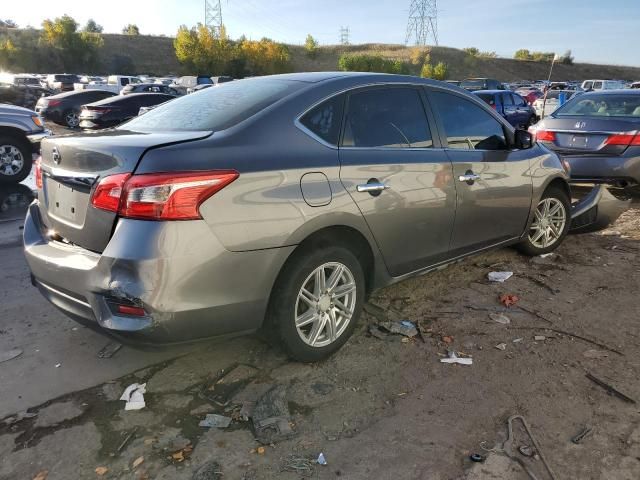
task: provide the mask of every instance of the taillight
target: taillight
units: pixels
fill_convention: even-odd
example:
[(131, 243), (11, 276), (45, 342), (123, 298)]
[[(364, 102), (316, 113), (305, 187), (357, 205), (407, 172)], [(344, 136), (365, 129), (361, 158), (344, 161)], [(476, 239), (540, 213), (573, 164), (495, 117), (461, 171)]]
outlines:
[(535, 134), (537, 142), (538, 141), (555, 142), (556, 138), (555, 132), (551, 131), (543, 130), (536, 130)]
[(124, 185), (127, 180), (131, 175), (128, 173), (124, 173), (105, 177), (101, 179), (93, 192), (91, 196), (91, 204), (97, 208), (113, 212), (118, 212)]
[(152, 220), (185, 220), (200, 219), (199, 207), (204, 201), (236, 179), (240, 174), (235, 171), (210, 171), (206, 172), (157, 173), (137, 175), (120, 174), (102, 178), (91, 197), (91, 202), (94, 207), (118, 213), (121, 217)]
[(623, 132), (625, 133), (614, 134), (609, 136), (605, 141), (605, 145), (634, 146), (640, 146), (640, 134), (636, 134), (635, 132)]
[(62, 101), (61, 100), (51, 99), (46, 102), (47, 107), (55, 107), (60, 105)]
[(38, 157), (35, 162), (34, 165), (34, 172), (36, 185), (37, 189), (42, 189), (43, 187), (42, 169), (41, 166), (41, 157)]

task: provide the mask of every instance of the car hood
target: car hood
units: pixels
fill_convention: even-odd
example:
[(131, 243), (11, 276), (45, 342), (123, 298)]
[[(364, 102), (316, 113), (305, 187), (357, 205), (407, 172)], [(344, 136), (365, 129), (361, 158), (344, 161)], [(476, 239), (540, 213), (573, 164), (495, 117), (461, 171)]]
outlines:
[(33, 111), (23, 107), (6, 104), (0, 104), (0, 115), (19, 115), (30, 116), (37, 114)]

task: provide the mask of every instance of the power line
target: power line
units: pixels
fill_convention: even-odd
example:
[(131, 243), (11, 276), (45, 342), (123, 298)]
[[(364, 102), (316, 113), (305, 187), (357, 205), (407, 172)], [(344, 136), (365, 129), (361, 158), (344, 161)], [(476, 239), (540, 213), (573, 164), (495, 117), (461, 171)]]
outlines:
[(340, 44), (345, 45), (349, 45), (350, 43), (349, 39), (350, 31), (349, 27), (347, 26), (345, 27), (341, 27), (340, 30)]
[(222, 18), (222, 11), (221, 4), (220, 0), (205, 0), (205, 25), (210, 28), (218, 35), (220, 34), (223, 25)]
[(417, 46), (426, 46), (431, 36), (434, 44), (438, 46), (437, 15), (437, 0), (412, 0), (410, 6), (406, 33), (405, 44), (409, 44), (409, 41), (413, 38)]

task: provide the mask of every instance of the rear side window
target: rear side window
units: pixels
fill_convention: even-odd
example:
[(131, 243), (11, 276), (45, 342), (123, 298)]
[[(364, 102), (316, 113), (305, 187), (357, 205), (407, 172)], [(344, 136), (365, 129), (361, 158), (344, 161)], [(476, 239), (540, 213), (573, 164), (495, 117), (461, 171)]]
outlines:
[(495, 106), (496, 102), (495, 103), (495, 98), (493, 94), (477, 94), (477, 96), (483, 100), (486, 103), (491, 106)]
[(513, 106), (514, 104), (512, 96), (510, 93), (504, 93), (506, 94), (502, 94), (502, 101), (504, 106)]
[(353, 93), (349, 97), (344, 133), (343, 146), (358, 147), (424, 148), (433, 146), (430, 130), (420, 94), (416, 88), (381, 88)]
[(474, 103), (459, 96), (441, 92), (432, 92), (430, 95), (433, 101), (433, 106), (442, 120), (446, 135), (449, 148), (479, 150), (503, 150), (508, 148), (502, 124), (496, 120), (493, 116)]
[(231, 127), (252, 116), (281, 99), (305, 86), (304, 82), (299, 82), (257, 77), (248, 79), (225, 83), (187, 95), (154, 109), (146, 114), (127, 123), (123, 128), (128, 130), (149, 131), (192, 131), (196, 130), (213, 131), (223, 130)]
[(514, 104), (521, 107), (524, 106), (526, 106), (526, 102), (525, 101), (520, 95), (514, 94), (513, 93)]
[(303, 116), (300, 120), (301, 124), (314, 134), (331, 145), (338, 145), (344, 106), (345, 95), (337, 95), (315, 107)]

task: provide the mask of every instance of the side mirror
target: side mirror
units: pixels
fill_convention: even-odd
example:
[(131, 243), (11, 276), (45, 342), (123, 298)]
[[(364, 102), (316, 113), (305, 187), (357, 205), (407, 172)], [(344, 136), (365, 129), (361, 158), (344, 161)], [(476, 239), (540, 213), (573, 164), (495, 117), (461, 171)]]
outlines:
[(515, 131), (515, 137), (514, 141), (516, 149), (527, 149), (532, 148), (533, 144), (533, 139), (532, 134), (525, 130), (519, 129)]

